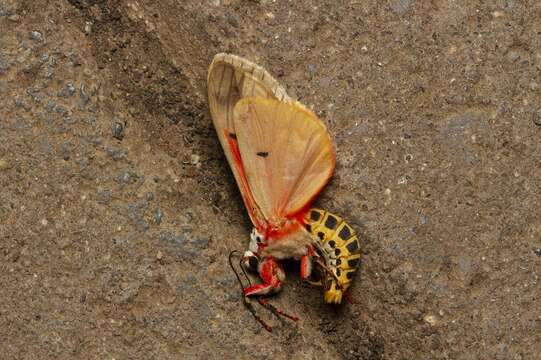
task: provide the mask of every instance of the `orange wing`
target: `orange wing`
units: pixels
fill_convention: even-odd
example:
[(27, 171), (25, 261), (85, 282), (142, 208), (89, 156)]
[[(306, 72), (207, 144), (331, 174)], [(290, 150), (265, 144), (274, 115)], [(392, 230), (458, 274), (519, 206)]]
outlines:
[(233, 119), (241, 158), (247, 183), (254, 200), (263, 216), (272, 226), (279, 227), (284, 221), (303, 209), (315, 198), (331, 177), (335, 166), (335, 155), (330, 137), (324, 124), (310, 111), (297, 102), (282, 102), (271, 99), (249, 97), (239, 100), (234, 109)]
[(236, 103), (241, 99), (247, 97), (256, 97), (276, 99), (282, 101), (291, 101), (284, 89), (266, 70), (247, 60), (234, 55), (221, 53), (215, 56), (209, 69), (207, 82), (210, 111), (216, 131), (242, 195), (246, 208), (255, 227), (261, 228), (265, 222), (257, 203), (253, 198), (244, 170), (236, 138), (236, 130), (233, 119), (233, 110)]

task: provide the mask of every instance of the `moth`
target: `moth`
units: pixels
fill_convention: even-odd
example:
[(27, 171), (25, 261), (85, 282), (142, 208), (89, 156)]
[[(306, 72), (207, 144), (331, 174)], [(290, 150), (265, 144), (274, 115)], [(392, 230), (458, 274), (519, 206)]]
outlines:
[(248, 297), (266, 295), (280, 291), (286, 275), (279, 261), (290, 258), (300, 260), (300, 275), (303, 280), (323, 287), (325, 302), (339, 304), (352, 280), (361, 258), (359, 241), (354, 230), (338, 216), (320, 209), (311, 208), (311, 204), (332, 176), (335, 166), (335, 154), (331, 138), (324, 123), (310, 110), (290, 97), (282, 86), (263, 68), (243, 58), (230, 54), (221, 53), (215, 56), (210, 66), (207, 79), (209, 108), (216, 132), (241, 193), (246, 208), (254, 227), (251, 233), (249, 245), (242, 258), (243, 266), (258, 273), (262, 282), (243, 288), (244, 295)]

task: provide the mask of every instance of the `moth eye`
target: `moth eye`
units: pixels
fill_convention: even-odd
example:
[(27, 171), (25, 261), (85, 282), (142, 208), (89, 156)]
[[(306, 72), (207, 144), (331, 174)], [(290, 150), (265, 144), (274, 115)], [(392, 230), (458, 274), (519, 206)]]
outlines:
[(262, 240), (260, 236), (256, 236), (256, 240), (259, 244)]

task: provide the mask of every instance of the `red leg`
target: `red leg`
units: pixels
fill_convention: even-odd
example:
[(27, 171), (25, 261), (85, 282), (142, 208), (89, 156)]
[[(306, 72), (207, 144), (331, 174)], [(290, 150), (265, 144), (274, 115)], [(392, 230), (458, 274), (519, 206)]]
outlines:
[(312, 247), (308, 247), (307, 252), (307, 254), (301, 257), (301, 264), (300, 273), (301, 279), (305, 280), (310, 277), (313, 267), (313, 263), (312, 258), (317, 255), (313, 248)]
[(281, 283), (285, 278), (285, 272), (277, 261), (272, 257), (267, 257), (262, 260), (259, 264), (258, 271), (259, 275), (263, 282), (262, 284), (253, 285), (248, 287), (244, 289), (244, 295), (247, 296), (264, 295), (279, 291), (281, 288)]
[(313, 267), (312, 260), (311, 256), (307, 255), (305, 255), (301, 257), (301, 264), (300, 273), (301, 279), (305, 280), (310, 277), (312, 270)]

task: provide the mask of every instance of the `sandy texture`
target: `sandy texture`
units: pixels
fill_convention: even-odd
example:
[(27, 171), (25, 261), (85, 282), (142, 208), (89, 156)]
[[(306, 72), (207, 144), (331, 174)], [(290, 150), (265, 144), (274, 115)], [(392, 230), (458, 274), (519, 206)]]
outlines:
[[(203, 1), (97, 0), (0, 0), (0, 357), (7, 359), (469, 359), (532, 360), (541, 359), (541, 165), (541, 3), (536, 0), (513, 1), (371, 0), (356, 1), (216, 0)], [(323, 304), (321, 292), (299, 282), (297, 263), (288, 263), (289, 282), (273, 303), (301, 317), (296, 324), (261, 313), (275, 328), (272, 335), (262, 330), (240, 303), (238, 285), (227, 265), (227, 252), (247, 246), (250, 223), (210, 121), (206, 99), (206, 70), (214, 54), (225, 51), (244, 56), (267, 68), (292, 95), (311, 108), (326, 122), (337, 147), (337, 170), (334, 178), (316, 204), (343, 216), (361, 233), (364, 259), (351, 293), (352, 303), (335, 310)]]

